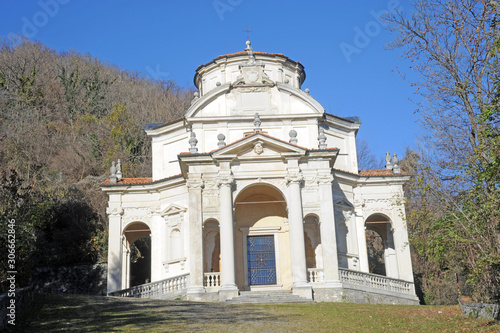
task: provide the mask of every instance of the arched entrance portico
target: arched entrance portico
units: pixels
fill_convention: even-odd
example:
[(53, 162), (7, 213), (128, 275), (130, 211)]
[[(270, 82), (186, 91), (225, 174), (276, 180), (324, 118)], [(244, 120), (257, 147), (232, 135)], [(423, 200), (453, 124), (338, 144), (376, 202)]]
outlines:
[(274, 289), (290, 289), (292, 282), (292, 273), (291, 268), (286, 201), (281, 191), (270, 185), (264, 184), (250, 185), (239, 193), (235, 201), (235, 213), (234, 218), (236, 222), (235, 239), (236, 279), (237, 286), (241, 290)]
[(123, 232), (123, 249), (122, 288), (128, 288), (133, 286), (151, 282), (151, 231), (148, 225), (142, 222), (133, 222), (126, 226)]

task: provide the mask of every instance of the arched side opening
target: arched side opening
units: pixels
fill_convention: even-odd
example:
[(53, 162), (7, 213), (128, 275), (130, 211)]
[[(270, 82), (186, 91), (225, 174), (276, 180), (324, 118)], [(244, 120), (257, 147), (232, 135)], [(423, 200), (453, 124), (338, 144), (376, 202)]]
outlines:
[(397, 254), (395, 250), (392, 225), (390, 220), (386, 215), (376, 213), (369, 216), (365, 222), (366, 230), (365, 234), (366, 238), (366, 244), (368, 257), (369, 269), (370, 273), (388, 276), (394, 278), (398, 278)]
[(128, 225), (123, 232), (124, 236), (124, 246), (125, 250), (124, 261), (122, 270), (124, 273), (124, 282), (122, 286), (124, 288), (140, 285), (146, 283), (151, 282), (151, 231), (148, 225), (142, 222), (135, 222)]
[(322, 281), (321, 270), (323, 267), (323, 262), (321, 242), (321, 237), (319, 223), (319, 218), (313, 214), (308, 214), (304, 219), (304, 237), (306, 257), (306, 265), (308, 272), (308, 278), (309, 282), (318, 282)]
[(277, 287), (286, 289), (291, 287), (291, 265), (289, 257), (289, 245), (286, 203), (283, 194), (275, 187), (265, 184), (256, 184), (243, 189), (238, 195), (235, 201), (235, 212), (234, 217), (236, 222), (235, 235), (236, 280), (239, 290), (252, 290), (252, 288)]
[(219, 224), (217, 220), (212, 219), (205, 221), (203, 228), (204, 252), (204, 273), (213, 272), (220, 272), (220, 233)]
[(385, 254), (384, 256), (385, 248), (385, 242), (379, 232), (375, 230), (367, 229), (365, 233), (368, 258), (368, 262), (369, 272), (373, 274), (386, 275), (385, 260)]

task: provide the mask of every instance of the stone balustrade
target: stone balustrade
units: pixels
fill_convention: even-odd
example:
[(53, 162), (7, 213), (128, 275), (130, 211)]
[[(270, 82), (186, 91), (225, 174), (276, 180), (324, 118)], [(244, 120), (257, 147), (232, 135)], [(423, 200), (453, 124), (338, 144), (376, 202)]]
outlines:
[(339, 268), (340, 281), (343, 283), (348, 283), (352, 285), (363, 286), (370, 287), (371, 288), (384, 290), (412, 295), (414, 294), (414, 287), (413, 283), (406, 281), (368, 273), (362, 272)]
[(204, 286), (208, 289), (220, 288), (221, 284), (221, 273), (219, 272), (212, 272), (208, 273), (204, 273)]
[(324, 281), (324, 270), (321, 268), (308, 268), (308, 282), (312, 284), (316, 284), (323, 283)]
[(168, 299), (185, 293), (189, 285), (189, 274), (184, 274), (178, 276), (129, 288), (108, 293), (108, 296), (128, 297), (145, 298)]

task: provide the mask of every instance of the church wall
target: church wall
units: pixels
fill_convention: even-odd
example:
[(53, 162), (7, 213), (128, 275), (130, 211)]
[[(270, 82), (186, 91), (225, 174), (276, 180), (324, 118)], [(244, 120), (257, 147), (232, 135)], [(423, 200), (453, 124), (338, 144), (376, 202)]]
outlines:
[[(172, 276), (187, 273), (189, 265), (188, 263), (189, 243), (188, 212), (189, 201), (186, 185), (181, 185), (160, 192), (161, 211), (163, 212), (170, 207), (178, 207), (183, 210), (179, 213), (164, 213), (164, 216), (158, 215), (158, 223), (161, 227), (157, 237), (162, 240), (158, 250), (158, 267), (160, 268), (159, 279), (163, 279)], [(182, 249), (177, 252), (182, 255), (172, 256), (171, 243), (171, 235), (174, 230), (179, 230), (181, 238), (179, 246)]]
[[(254, 116), (252, 115), (243, 120), (227, 122), (213, 122), (208, 121), (200, 122), (194, 122), (192, 127), (198, 141), (197, 147), (199, 153), (206, 153), (218, 148), (218, 141), (217, 136), (221, 133), (225, 135), (224, 143), (228, 144), (244, 138), (245, 134), (252, 133), (252, 129)], [(317, 123), (316, 119), (305, 119), (293, 120), (276, 118), (278, 119), (263, 119), (261, 127), (262, 131), (273, 137), (279, 138), (284, 141), (290, 140), (289, 132), (293, 129), (297, 132), (298, 146), (317, 148), (318, 144), (317, 135)], [(187, 151), (189, 148), (189, 137), (187, 134), (184, 139), (180, 141), (179, 145), (182, 151)], [(176, 149), (166, 145), (165, 151)]]
[(180, 153), (189, 151), (189, 133), (181, 123), (171, 130), (152, 138), (152, 171), (153, 181), (169, 177), (174, 175), (181, 174), (177, 156)]
[(325, 130), (325, 135), (327, 138), (327, 142), (328, 147), (334, 147), (339, 148), (339, 153), (335, 162), (334, 168), (358, 174), (357, 158), (356, 153), (355, 139), (354, 130), (347, 131), (331, 126)]

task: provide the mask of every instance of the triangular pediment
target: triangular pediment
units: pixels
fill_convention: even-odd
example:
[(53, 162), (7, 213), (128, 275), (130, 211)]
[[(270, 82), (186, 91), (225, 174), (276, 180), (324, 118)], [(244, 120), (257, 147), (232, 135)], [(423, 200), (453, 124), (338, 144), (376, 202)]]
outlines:
[(305, 155), (307, 149), (267, 135), (260, 132), (255, 133), (247, 136), (242, 139), (227, 145), (211, 153), (213, 158), (222, 158), (226, 156), (231, 156), (241, 158), (253, 158), (257, 159), (262, 158), (280, 157), (286, 155)]
[(180, 214), (186, 212), (187, 210), (186, 208), (175, 204), (172, 204), (167, 207), (167, 208), (163, 210), (160, 214), (162, 217), (167, 216), (178, 214)]
[(334, 201), (334, 205), (342, 208), (345, 209), (349, 210), (354, 208), (354, 206), (348, 201), (344, 198), (341, 198)]

